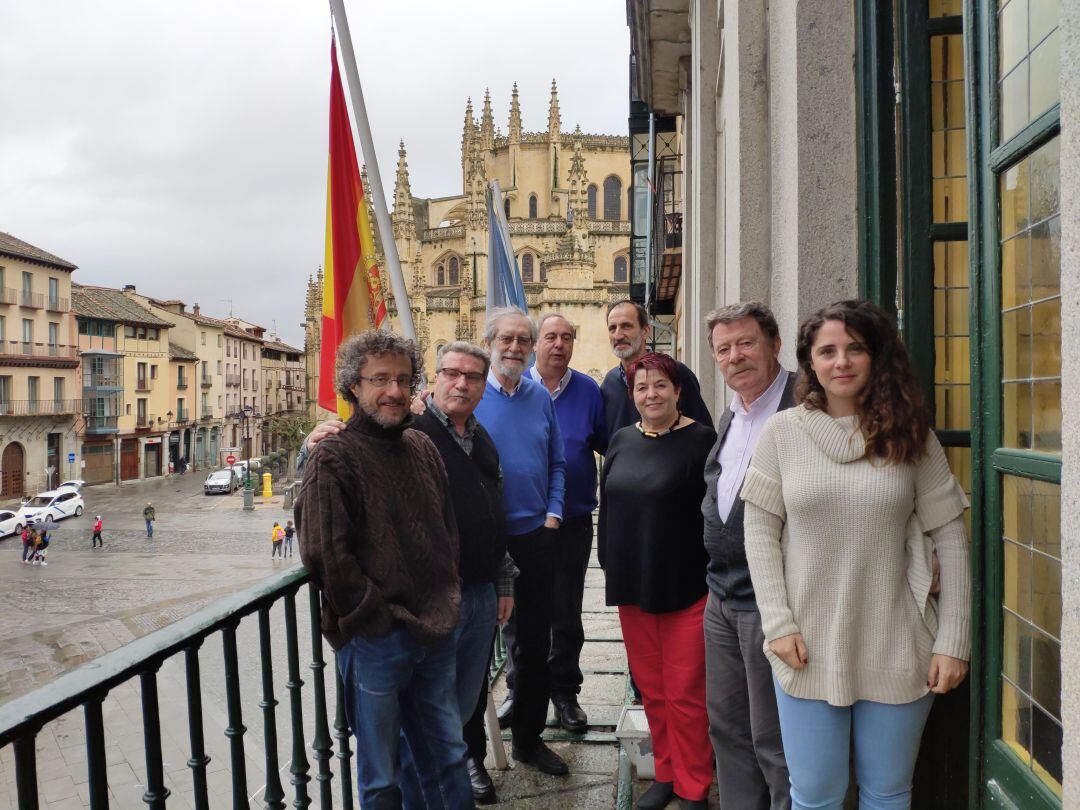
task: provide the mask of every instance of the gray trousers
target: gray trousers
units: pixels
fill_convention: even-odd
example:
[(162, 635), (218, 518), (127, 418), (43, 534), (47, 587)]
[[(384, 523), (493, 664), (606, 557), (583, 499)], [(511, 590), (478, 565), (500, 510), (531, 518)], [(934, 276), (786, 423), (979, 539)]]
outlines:
[(704, 615), (704, 630), (706, 654), (706, 696), (710, 736), (716, 760), (720, 805), (735, 810), (790, 810), (788, 771), (784, 754), (771, 668), (763, 652), (764, 639), (760, 615), (756, 610), (737, 611), (710, 591)]

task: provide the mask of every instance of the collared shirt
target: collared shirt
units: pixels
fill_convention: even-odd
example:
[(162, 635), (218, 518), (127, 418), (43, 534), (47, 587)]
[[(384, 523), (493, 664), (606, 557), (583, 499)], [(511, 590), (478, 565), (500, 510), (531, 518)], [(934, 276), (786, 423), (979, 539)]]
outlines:
[(495, 390), (507, 397), (512, 397), (516, 395), (521, 388), (521, 383), (520, 378), (514, 389), (510, 390), (506, 390), (493, 370), (489, 370), (487, 381)]
[(729, 407), (734, 414), (717, 456), (721, 471), (717, 481), (717, 508), (720, 519), (726, 522), (740, 490), (760, 434), (765, 422), (777, 412), (787, 381), (789, 372), (781, 368), (776, 377), (765, 391), (745, 409), (740, 395), (736, 393)]
[[(565, 389), (572, 377), (573, 371), (568, 367), (566, 373), (563, 375), (554, 391), (548, 391), (554, 401)], [(546, 385), (535, 365), (529, 369), (529, 374), (533, 380), (542, 385), (547, 389)]]
[(439, 421), (447, 430), (467, 455), (472, 456), (473, 440), (478, 422), (472, 413), (466, 419), (464, 433), (459, 433), (456, 426), (448, 416), (436, 404), (433, 397), (429, 397), (426, 404)]

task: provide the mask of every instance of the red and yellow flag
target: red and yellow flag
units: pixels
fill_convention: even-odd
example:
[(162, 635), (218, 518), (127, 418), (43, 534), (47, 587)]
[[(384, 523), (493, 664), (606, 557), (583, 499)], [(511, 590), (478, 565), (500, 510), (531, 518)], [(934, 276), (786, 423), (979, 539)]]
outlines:
[(342, 419), (348, 418), (351, 409), (345, 401), (337, 397), (334, 387), (335, 356), (340, 343), (349, 335), (381, 326), (387, 315), (368, 211), (360, 176), (351, 127), (336, 56), (336, 45), (332, 38), (331, 59), (332, 64), (330, 104), (325, 257), (318, 404), (324, 409), (338, 412)]

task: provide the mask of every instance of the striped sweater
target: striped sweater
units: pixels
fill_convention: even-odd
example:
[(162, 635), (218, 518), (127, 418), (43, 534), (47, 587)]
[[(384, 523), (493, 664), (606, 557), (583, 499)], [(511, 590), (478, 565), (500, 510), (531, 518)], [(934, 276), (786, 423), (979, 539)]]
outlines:
[[(940, 444), (931, 432), (924, 457), (916, 464), (889, 464), (865, 458), (865, 442), (855, 416), (837, 419), (801, 405), (774, 415), (764, 428), (744, 484), (746, 552), (766, 638), (765, 653), (783, 690), (791, 696), (845, 706), (861, 699), (900, 705), (925, 695), (931, 655), (937, 653), (968, 660), (970, 645), (970, 578), (966, 532), (961, 515), (969, 503), (950, 470)], [(787, 666), (768, 649), (768, 641), (798, 632), (804, 636), (809, 664), (798, 671)], [(938, 600), (929, 597), (932, 552), (936, 550), (940, 561), (941, 591)]]

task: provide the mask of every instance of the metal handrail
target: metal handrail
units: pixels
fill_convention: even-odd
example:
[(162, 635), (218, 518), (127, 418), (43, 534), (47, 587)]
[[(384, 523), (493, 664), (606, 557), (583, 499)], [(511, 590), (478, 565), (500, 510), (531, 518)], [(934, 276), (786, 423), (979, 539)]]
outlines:
[[(269, 610), (279, 599), (284, 601), (291, 732), (290, 782), (298, 808), (309, 805), (308, 787), (313, 778), (320, 808), (333, 808), (331, 759), (338, 759), (342, 807), (353, 808), (349, 731), (344, 711), (340, 677), (333, 666), (338, 687), (333, 736), (339, 747), (335, 755), (327, 711), (319, 594), (306, 569), (300, 568), (283, 572), (215, 602), (188, 617), (130, 643), (57, 678), (53, 682), (0, 706), (0, 746), (14, 746), (17, 800), (20, 807), (38, 807), (36, 737), (45, 724), (77, 708), (84, 708), (90, 806), (107, 807), (108, 790), (102, 705), (109, 691), (136, 677), (140, 679), (146, 761), (144, 802), (151, 808), (164, 808), (169, 794), (164, 781), (157, 671), (167, 659), (182, 652), (185, 656), (192, 779), (196, 807), (208, 807), (207, 764), (204, 743), (199, 651), (204, 641), (213, 633), (222, 633), (228, 726), (223, 731), (229, 740), (233, 806), (248, 806), (248, 793), (236, 634), (240, 620), (257, 612), (259, 626), (265, 766), (263, 799), (266, 806), (284, 808), (286, 797), (279, 774), (274, 686)], [(308, 762), (303, 732), (303, 718), (295, 596), (304, 583), (309, 585), (312, 687), (315, 712), (315, 730), (311, 746), (314, 768)]]

